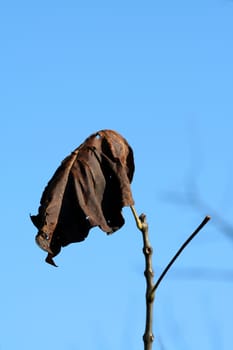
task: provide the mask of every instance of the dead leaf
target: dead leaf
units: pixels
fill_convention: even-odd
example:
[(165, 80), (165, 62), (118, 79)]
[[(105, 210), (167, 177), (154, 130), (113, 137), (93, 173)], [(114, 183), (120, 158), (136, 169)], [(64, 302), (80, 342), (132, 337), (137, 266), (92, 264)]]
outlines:
[(56, 266), (52, 258), (57, 255), (63, 247), (71, 243), (83, 241), (87, 236), (92, 227), (98, 226), (107, 233), (112, 233), (122, 227), (124, 223), (124, 219), (122, 215), (122, 208), (125, 206), (130, 206), (134, 204), (130, 187), (134, 171), (134, 166), (133, 151), (127, 142), (121, 135), (114, 131), (110, 130), (102, 130), (92, 135), (66, 158), (63, 161), (49, 182), (42, 195), (37, 216), (31, 216), (32, 223), (37, 227), (39, 231), (36, 237), (36, 241), (41, 248), (49, 253), (45, 261)]

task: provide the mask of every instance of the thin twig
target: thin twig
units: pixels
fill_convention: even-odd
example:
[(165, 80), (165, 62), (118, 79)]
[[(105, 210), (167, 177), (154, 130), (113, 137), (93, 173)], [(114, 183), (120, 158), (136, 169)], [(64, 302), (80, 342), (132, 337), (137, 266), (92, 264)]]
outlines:
[(153, 297), (154, 294), (162, 280), (170, 268), (181, 253), (185, 248), (191, 241), (200, 231), (207, 223), (210, 219), (210, 216), (206, 216), (202, 222), (196, 229), (188, 238), (182, 245), (180, 248), (171, 260), (163, 271), (152, 289), (152, 293), (151, 297)]
[(146, 221), (146, 215), (142, 214), (138, 218), (135, 208), (131, 205), (131, 209), (135, 219), (138, 229), (142, 232), (143, 240), (143, 252), (145, 256), (145, 270), (144, 274), (146, 279), (146, 322), (145, 331), (143, 336), (144, 346), (144, 350), (152, 350), (152, 345), (154, 338), (152, 326), (153, 326), (153, 310), (154, 294), (151, 298), (152, 293), (152, 289), (154, 284), (153, 279), (154, 276), (152, 264), (152, 256), (153, 250), (149, 240), (148, 229), (148, 225)]
[(153, 331), (153, 304), (155, 296), (155, 293), (159, 285), (166, 274), (175, 261), (179, 256), (184, 249), (206, 224), (210, 220), (210, 216), (206, 216), (202, 222), (183, 244), (168, 264), (154, 285), (153, 279), (154, 275), (153, 271), (152, 260), (153, 249), (151, 245), (149, 240), (148, 227), (145, 214), (138, 215), (133, 205), (131, 209), (137, 225), (138, 229), (142, 232), (143, 240), (143, 252), (145, 256), (145, 270), (144, 274), (146, 279), (146, 323), (145, 332), (143, 336), (144, 346), (144, 350), (152, 350), (152, 346), (154, 338)]

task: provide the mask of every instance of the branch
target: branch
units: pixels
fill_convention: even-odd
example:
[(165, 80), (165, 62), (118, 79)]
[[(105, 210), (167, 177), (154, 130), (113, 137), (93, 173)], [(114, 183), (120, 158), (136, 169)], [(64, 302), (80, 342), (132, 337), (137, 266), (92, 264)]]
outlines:
[(186, 247), (192, 240), (200, 231), (207, 223), (210, 219), (210, 216), (206, 216), (202, 222), (196, 229), (182, 245), (180, 248), (171, 260), (163, 271), (153, 287), (151, 293), (152, 293), (151, 297), (153, 297), (155, 292), (157, 289), (162, 280), (168, 271), (175, 261)]
[(152, 256), (153, 250), (150, 243), (149, 238), (148, 229), (148, 225), (146, 221), (146, 215), (142, 214), (138, 218), (135, 208), (131, 205), (131, 209), (135, 219), (138, 229), (142, 232), (143, 242), (143, 252), (145, 256), (145, 270), (144, 274), (146, 279), (146, 321), (145, 332), (143, 336), (144, 346), (144, 350), (152, 350), (152, 345), (154, 338), (152, 326), (153, 324), (153, 311), (154, 293), (152, 293), (152, 289), (154, 284), (153, 279), (154, 276), (152, 264)]
[(145, 256), (145, 270), (144, 274), (146, 279), (146, 323), (145, 332), (143, 336), (144, 346), (144, 350), (152, 350), (152, 345), (154, 338), (152, 326), (153, 324), (153, 304), (155, 296), (155, 293), (159, 285), (166, 274), (175, 261), (186, 247), (207, 223), (210, 219), (210, 216), (206, 216), (199, 226), (195, 230), (182, 245), (174, 256), (168, 264), (154, 285), (153, 279), (154, 275), (153, 271), (152, 260), (153, 249), (149, 241), (148, 226), (145, 213), (138, 216), (134, 207), (135, 206), (130, 206), (138, 228), (142, 233), (143, 239), (143, 252)]

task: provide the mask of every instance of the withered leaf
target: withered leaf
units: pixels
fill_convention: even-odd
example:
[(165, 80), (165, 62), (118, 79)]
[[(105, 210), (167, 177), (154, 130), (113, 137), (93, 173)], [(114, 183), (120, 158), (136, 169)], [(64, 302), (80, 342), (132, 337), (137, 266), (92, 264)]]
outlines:
[(122, 215), (122, 208), (125, 206), (130, 206), (134, 204), (130, 187), (134, 171), (134, 165), (133, 152), (127, 141), (117, 132), (110, 130), (101, 130), (88, 138), (63, 161), (49, 182), (42, 195), (38, 212), (38, 215), (30, 216), (32, 221), (39, 231), (36, 237), (36, 241), (41, 248), (49, 253), (45, 261), (55, 266), (53, 258), (60, 252), (61, 248), (71, 243), (83, 241), (87, 236), (92, 227), (98, 226), (107, 233), (112, 233), (122, 227), (124, 223), (124, 219)]

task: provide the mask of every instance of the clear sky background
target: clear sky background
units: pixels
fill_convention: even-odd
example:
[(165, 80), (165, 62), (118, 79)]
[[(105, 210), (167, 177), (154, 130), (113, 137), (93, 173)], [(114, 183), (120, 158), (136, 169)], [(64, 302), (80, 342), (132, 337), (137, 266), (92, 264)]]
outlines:
[(233, 4), (230, 0), (160, 1), (70, 1), (9, 1), (0, 2), (0, 110), (1, 184), (0, 305), (0, 350), (74, 350), (78, 349), (93, 350), (143, 349), (142, 337), (145, 323), (145, 299), (144, 260), (140, 233), (136, 228), (129, 208), (124, 209), (126, 225), (110, 237), (97, 228), (92, 230), (85, 242), (68, 246), (55, 259), (59, 267), (55, 268), (44, 262), (45, 253), (36, 246), (34, 239), (37, 231), (30, 221), (29, 214), (36, 214), (43, 189), (62, 160), (90, 134), (104, 128), (115, 129), (128, 139), (135, 152), (136, 170), (132, 188), (137, 210), (147, 214), (151, 241), (154, 248), (153, 260), (156, 278), (181, 244), (208, 213), (213, 219), (185, 251), (159, 287), (154, 306), (154, 349), (167, 350), (209, 350), (232, 349), (233, 343), (232, 325), (233, 321), (233, 200), (233, 153)]

